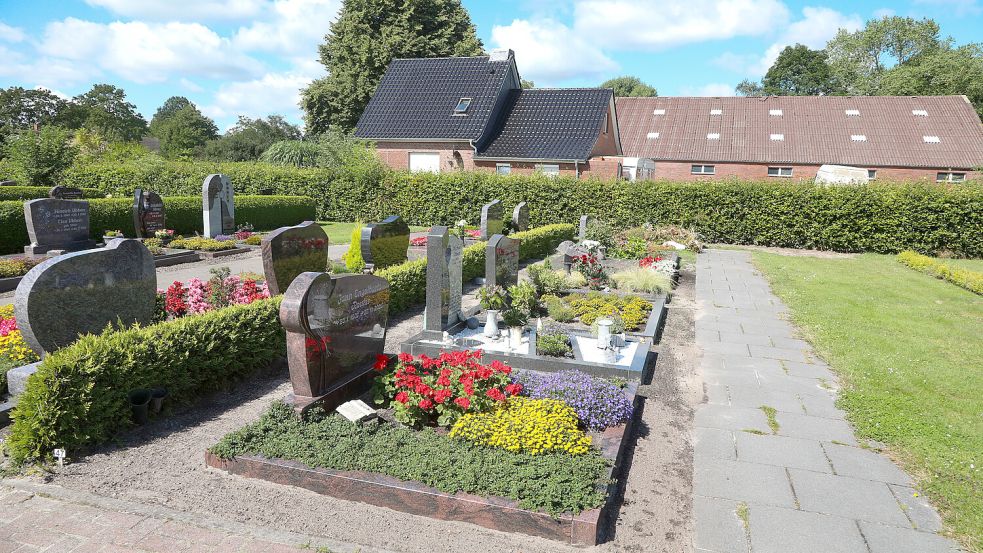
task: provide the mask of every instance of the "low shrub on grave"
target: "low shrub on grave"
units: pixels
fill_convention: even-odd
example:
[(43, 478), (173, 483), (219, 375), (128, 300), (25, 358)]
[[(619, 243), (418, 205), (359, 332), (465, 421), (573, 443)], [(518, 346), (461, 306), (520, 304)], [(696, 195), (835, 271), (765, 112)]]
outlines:
[(948, 265), (944, 261), (931, 258), (909, 250), (898, 254), (897, 261), (915, 270), (949, 282), (975, 293), (983, 295), (983, 273)]
[(188, 238), (177, 239), (170, 242), (169, 247), (177, 249), (183, 249), (199, 251), (207, 251), (211, 252), (229, 250), (236, 247), (236, 242), (229, 240), (219, 240), (211, 238), (201, 237), (192, 237)]
[[(36, 199), (48, 198), (51, 188), (42, 186), (0, 186), (0, 201), (24, 201)], [(105, 198), (105, 196), (99, 189), (85, 188), (81, 190), (85, 199)]]
[(559, 332), (554, 332), (550, 333), (545, 333), (537, 336), (537, 341), (536, 346), (538, 355), (543, 355), (553, 357), (572, 357), (573, 353), (567, 334)]
[(356, 223), (353, 227), (350, 237), (349, 244), (349, 248), (343, 256), (342, 260), (349, 271), (353, 273), (358, 273), (362, 272), (365, 266), (365, 262), (361, 252), (361, 237), (362, 227), (361, 223)]
[(497, 496), (516, 500), (521, 508), (546, 512), (550, 514), (577, 513), (600, 506), (604, 500), (603, 485), (609, 463), (593, 448), (584, 454), (548, 453), (532, 455), (483, 446), (437, 433), (431, 428), (416, 430), (383, 422), (356, 425), (337, 415), (329, 415), (315, 408), (303, 422), (282, 402), (277, 401), (258, 421), (229, 434), (209, 450), (224, 459), (247, 455), (293, 460), (314, 468), (373, 472), (404, 480), (416, 481), (447, 493), (461, 492), (483, 496)]
[(484, 413), (469, 413), (461, 417), (451, 428), (450, 436), (470, 441), (475, 443), (516, 453), (524, 453), (535, 456), (546, 453), (562, 453), (574, 456), (591, 452), (591, 438), (579, 428), (577, 413), (563, 401), (551, 399), (531, 399), (523, 397), (513, 397), (501, 407)]
[(642, 267), (637, 267), (615, 273), (610, 276), (611, 283), (619, 290), (630, 292), (642, 292), (652, 294), (664, 294), (671, 290), (671, 278), (664, 272)]
[(27, 344), (24, 340), (14, 318), (14, 309), (13, 305), (0, 306), (0, 396), (7, 394), (7, 386), (6, 373), (12, 368), (37, 361), (39, 357)]
[(605, 294), (598, 292), (592, 292), (587, 294), (572, 294), (564, 298), (574, 309), (581, 323), (589, 326), (594, 324), (597, 319), (607, 316), (617, 315), (623, 323), (625, 330), (638, 330), (646, 321), (653, 307), (651, 302), (637, 296), (619, 296), (612, 294)]
[(26, 274), (29, 270), (41, 262), (43, 259), (36, 259), (25, 257), (24, 258), (0, 259), (0, 278), (8, 278), (22, 276)]
[(526, 371), (517, 371), (514, 375), (515, 380), (523, 385), (522, 395), (535, 399), (551, 399), (563, 401), (575, 411), (582, 425), (593, 430), (601, 430), (627, 422), (632, 417), (633, 407), (631, 399), (627, 397), (622, 387), (608, 380), (590, 375), (576, 369), (551, 373), (537, 373)]
[(103, 442), (131, 424), (127, 393), (136, 388), (166, 387), (171, 402), (186, 403), (204, 392), (220, 389), (285, 355), (285, 338), (278, 316), (280, 298), (276, 297), (147, 326), (84, 336), (72, 345), (49, 354), (30, 379), (14, 413), (11, 432), (5, 443), (12, 458), (17, 463), (49, 459), (54, 448), (66, 448), (70, 455), (80, 447)]

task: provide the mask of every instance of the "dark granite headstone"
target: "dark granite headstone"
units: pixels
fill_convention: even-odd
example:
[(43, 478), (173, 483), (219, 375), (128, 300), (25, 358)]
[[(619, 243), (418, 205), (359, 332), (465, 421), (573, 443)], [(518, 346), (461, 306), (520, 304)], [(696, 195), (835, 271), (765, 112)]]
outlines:
[(89, 236), (89, 205), (87, 201), (55, 199), (35, 199), (24, 203), (25, 222), (31, 244), (25, 247), (25, 254), (43, 254), (53, 250), (76, 251), (95, 247), (95, 243)]
[(311, 221), (307, 221), (298, 225), (279, 228), (263, 237), (261, 247), (265, 278), (272, 295), (282, 294), (298, 275), (305, 272), (323, 272), (327, 269), (328, 257), (329, 239), (321, 226)]
[(15, 186), (17, 185), (17, 181), (13, 180), (3, 180), (1, 181), (0, 182), (0, 186)]
[(483, 206), (481, 211), (480, 228), (481, 233), (480, 238), (487, 241), (491, 236), (502, 233), (504, 229), (504, 209), (500, 201), (496, 199), (489, 203)]
[(15, 295), (15, 315), (25, 341), (37, 352), (50, 352), (73, 343), (80, 335), (88, 333), (99, 334), (109, 324), (149, 324), (155, 310), (156, 276), (152, 253), (137, 239), (114, 239), (106, 247), (67, 254), (49, 259), (30, 270), (17, 287)]
[(583, 240), (586, 238), (586, 234), (588, 223), (590, 218), (587, 214), (580, 217), (579, 223), (579, 227), (578, 240)]
[(379, 269), (402, 263), (407, 260), (407, 251), (409, 246), (410, 228), (400, 216), (390, 216), (381, 222), (369, 224), (362, 228), (360, 243), (362, 258), (371, 269)]
[(514, 239), (501, 235), (495, 235), (488, 242), (486, 249), (486, 285), (492, 287), (496, 286), (507, 287), (518, 283), (520, 248), (520, 240)]
[(259, 190), (259, 195), (265, 195), (267, 196), (274, 195), (274, 189), (272, 188), (264, 188)]
[(49, 198), (53, 199), (76, 200), (80, 200), (84, 198), (84, 193), (80, 188), (74, 187), (61, 186), (59, 185), (50, 189), (49, 194)]
[(230, 235), (236, 231), (234, 211), (234, 192), (229, 178), (221, 174), (212, 174), (205, 178), (202, 188), (204, 235), (211, 238), (221, 235)]
[(513, 209), (512, 222), (512, 227), (517, 231), (523, 231), (528, 230), (530, 222), (529, 208), (526, 202), (521, 202)]
[(377, 356), (384, 350), (390, 293), (389, 284), (385, 279), (372, 275), (343, 275), (335, 277), (325, 273), (305, 272), (297, 276), (284, 294), (279, 313), (280, 320), (287, 332), (287, 355), (293, 395), (287, 399), (299, 412), (371, 372)]
[(136, 189), (134, 195), (134, 203), (132, 209), (136, 236), (140, 238), (154, 237), (155, 232), (166, 229), (165, 223), (166, 217), (162, 198), (155, 192)]
[(434, 226), (427, 237), (427, 282), (424, 330), (440, 332), (448, 326), (457, 322), (462, 310), (463, 278), (463, 243), (460, 238), (450, 234), (447, 226)]

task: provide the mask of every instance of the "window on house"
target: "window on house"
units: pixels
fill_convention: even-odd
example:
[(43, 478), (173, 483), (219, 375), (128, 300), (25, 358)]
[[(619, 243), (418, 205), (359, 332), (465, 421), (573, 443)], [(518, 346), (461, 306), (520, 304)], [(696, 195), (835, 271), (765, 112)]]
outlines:
[(720, 134), (718, 133), (708, 133), (706, 136), (707, 140), (719, 140), (720, 138)]
[(775, 177), (791, 177), (793, 173), (793, 167), (768, 167), (768, 176)]
[(941, 142), (940, 137), (936, 136), (923, 136), (923, 142), (928, 143), (939, 143)]
[(541, 164), (536, 166), (536, 170), (541, 173), (552, 177), (559, 176), (560, 172), (559, 165), (555, 164)]
[(500, 175), (509, 175), (511, 172), (511, 165), (507, 163), (497, 163), (496, 166), (496, 173)]
[(877, 171), (873, 169), (868, 169), (867, 173), (869, 181), (870, 180), (875, 180), (876, 178)]
[(609, 120), (607, 116), (605, 116), (603, 129), (603, 133), (607, 135), (609, 128)]
[(464, 115), (468, 110), (472, 102), (472, 98), (461, 97), (457, 105), (454, 110), (454, 115)]
[(782, 116), (783, 114), (783, 110), (781, 109), (770, 109), (769, 111), (769, 115), (772, 116)]
[(938, 172), (937, 175), (937, 182), (963, 182), (965, 179), (966, 173), (948, 172)]
[(715, 165), (691, 165), (691, 174), (698, 175), (715, 175)]

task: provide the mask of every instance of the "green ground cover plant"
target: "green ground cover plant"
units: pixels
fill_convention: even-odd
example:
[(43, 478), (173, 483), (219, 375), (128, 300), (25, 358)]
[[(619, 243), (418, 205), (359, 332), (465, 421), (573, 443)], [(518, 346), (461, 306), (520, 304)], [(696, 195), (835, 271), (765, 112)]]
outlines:
[(404, 480), (417, 481), (449, 493), (461, 491), (483, 496), (500, 496), (516, 500), (522, 508), (543, 511), (555, 515), (566, 512), (576, 513), (599, 506), (603, 501), (603, 481), (609, 463), (594, 450), (578, 455), (562, 453), (546, 453), (535, 455), (482, 446), (440, 434), (428, 427), (419, 431), (386, 423), (353, 424), (341, 417), (316, 410), (304, 421), (299, 420), (288, 406), (278, 401), (256, 422), (226, 436), (209, 451), (225, 459), (251, 454), (298, 461), (312, 467), (380, 473)]
[(937, 260), (909, 250), (898, 254), (897, 261), (913, 269), (949, 282), (983, 296), (983, 271), (976, 271), (951, 263), (951, 260)]
[(812, 257), (793, 257), (754, 252), (754, 263), (767, 277), (777, 295), (789, 306), (793, 319), (813, 345), (841, 377), (843, 386), (839, 402), (861, 437), (884, 442), (940, 510), (946, 525), (972, 550), (983, 552), (983, 394), (982, 341), (978, 334), (983, 325), (983, 297), (911, 270), (887, 256), (870, 254), (848, 259), (823, 259)]
[(177, 239), (170, 242), (168, 246), (172, 248), (214, 252), (232, 249), (237, 246), (235, 242), (230, 240), (226, 241), (220, 241), (215, 239), (203, 237), (188, 237), (190, 238)]

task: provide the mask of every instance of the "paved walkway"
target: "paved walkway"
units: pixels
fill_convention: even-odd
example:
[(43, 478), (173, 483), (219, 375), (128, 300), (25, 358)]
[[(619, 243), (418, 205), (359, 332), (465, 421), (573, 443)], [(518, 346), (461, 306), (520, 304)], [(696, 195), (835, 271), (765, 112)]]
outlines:
[(925, 553), (959, 551), (955, 543), (934, 533), (940, 531), (940, 520), (934, 509), (917, 493), (910, 478), (886, 457), (860, 445), (842, 412), (834, 405), (836, 378), (824, 362), (816, 357), (807, 343), (794, 337), (794, 327), (782, 318), (787, 308), (771, 293), (765, 279), (752, 266), (748, 252), (712, 250), (698, 256), (696, 294), (699, 307), (695, 321), (697, 343), (703, 351), (702, 365), (707, 401), (696, 411), (694, 505), (697, 551), (719, 553)]

